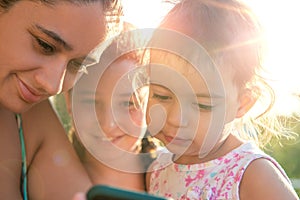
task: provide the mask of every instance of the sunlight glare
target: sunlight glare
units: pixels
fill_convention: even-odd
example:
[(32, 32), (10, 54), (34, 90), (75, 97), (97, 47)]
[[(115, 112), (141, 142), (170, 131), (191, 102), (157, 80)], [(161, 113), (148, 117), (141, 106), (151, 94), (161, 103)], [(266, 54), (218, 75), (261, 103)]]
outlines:
[(300, 13), (297, 11), (300, 6), (300, 2), (296, 0), (276, 1), (270, 0), (247, 0), (247, 2), (257, 13), (258, 17), (259, 17), (266, 32), (266, 37), (269, 47), (265, 62), (264, 64), (266, 68), (271, 75), (272, 81), (270, 83), (274, 87), (278, 104), (275, 104), (275, 112), (281, 114), (288, 114), (296, 110), (294, 109), (300, 110), (300, 106), (296, 98), (292, 98), (294, 93), (300, 95), (300, 80), (299, 76), (300, 72), (299, 49), (300, 45), (300, 28), (298, 20), (300, 19)]
[[(269, 46), (268, 53), (264, 64), (267, 70), (271, 75), (272, 82), (270, 82), (274, 88), (277, 95), (278, 102), (281, 102), (276, 107), (278, 113), (288, 113), (296, 109), (300, 109), (299, 103), (290, 98), (292, 93), (300, 95), (300, 80), (299, 76), (300, 72), (300, 61), (299, 57), (300, 37), (300, 24), (299, 26), (300, 13), (298, 9), (300, 6), (300, 1), (298, 0), (275, 1), (271, 0), (245, 0), (256, 12), (261, 21), (264, 28), (265, 28), (267, 41)], [(124, 20), (130, 22), (138, 28), (153, 28), (157, 26), (167, 12), (171, 9), (173, 5), (165, 3), (161, 0), (122, 0), (124, 12)]]
[(122, 0), (123, 6), (124, 16), (124, 20), (129, 22), (139, 28), (155, 28), (159, 23), (163, 17), (168, 11), (171, 7), (173, 5), (166, 3), (165, 3), (161, 0)]

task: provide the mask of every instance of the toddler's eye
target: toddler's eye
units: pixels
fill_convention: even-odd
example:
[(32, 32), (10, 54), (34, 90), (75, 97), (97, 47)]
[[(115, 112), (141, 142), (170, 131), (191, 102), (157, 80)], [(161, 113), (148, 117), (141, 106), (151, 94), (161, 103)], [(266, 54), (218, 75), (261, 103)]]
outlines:
[(193, 103), (193, 105), (197, 106), (197, 108), (201, 111), (212, 111), (212, 110), (214, 106), (210, 105), (208, 105), (197, 103)]
[(161, 95), (153, 93), (152, 98), (157, 99), (163, 101), (170, 100), (173, 98), (171, 96), (163, 95)]
[(90, 98), (85, 98), (80, 101), (82, 104), (93, 104), (97, 102), (93, 99), (91, 98)]
[(123, 107), (130, 107), (134, 106), (134, 102), (130, 101), (124, 101), (119, 104)]

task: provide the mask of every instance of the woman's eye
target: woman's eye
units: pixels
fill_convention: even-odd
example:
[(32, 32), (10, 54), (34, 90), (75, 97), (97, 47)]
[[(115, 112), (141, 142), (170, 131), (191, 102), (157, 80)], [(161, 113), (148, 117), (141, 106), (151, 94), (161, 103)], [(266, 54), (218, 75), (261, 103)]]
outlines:
[(74, 60), (70, 60), (67, 67), (68, 70), (73, 73), (82, 72), (87, 74), (87, 70), (85, 65), (84, 65), (80, 62)]
[(155, 94), (155, 92), (152, 96), (152, 98), (157, 99), (161, 101), (171, 100), (173, 98), (171, 96), (163, 95)]
[(70, 72), (75, 73), (80, 72), (78, 73), (83, 73), (88, 74), (88, 72), (87, 68), (97, 63), (98, 62), (92, 59), (88, 59), (76, 58), (77, 59), (73, 59), (69, 61), (67, 68)]
[(53, 54), (55, 51), (55, 47), (54, 47), (48, 43), (39, 38), (36, 37), (36, 40), (39, 45), (41, 48), (43, 53), (47, 55)]

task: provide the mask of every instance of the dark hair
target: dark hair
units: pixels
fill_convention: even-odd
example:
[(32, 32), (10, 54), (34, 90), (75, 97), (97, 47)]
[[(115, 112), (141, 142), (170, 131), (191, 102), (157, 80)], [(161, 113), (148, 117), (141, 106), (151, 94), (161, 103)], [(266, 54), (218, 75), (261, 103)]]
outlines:
[[(104, 6), (105, 10), (109, 10), (116, 7), (118, 4), (119, 6), (119, 0), (30, 0), (33, 1), (37, 1), (47, 4), (53, 5), (56, 3), (65, 1), (66, 2), (72, 3), (80, 5), (81, 4), (87, 4), (95, 2), (102, 1)], [(23, 0), (0, 0), (0, 6), (2, 9), (7, 10), (9, 9), (18, 2)]]
[[(100, 2), (99, 1), (103, 3), (104, 10), (106, 17), (107, 23), (109, 27), (117, 27), (114, 25), (117, 25), (120, 21), (120, 16), (123, 15), (122, 8), (120, 1), (121, 0), (30, 0), (33, 1), (40, 2), (45, 4), (54, 5), (61, 2), (68, 2), (74, 4), (81, 5), (85, 5), (96, 2)], [(4, 12), (7, 11), (17, 3), (23, 0), (0, 0), (0, 12)]]

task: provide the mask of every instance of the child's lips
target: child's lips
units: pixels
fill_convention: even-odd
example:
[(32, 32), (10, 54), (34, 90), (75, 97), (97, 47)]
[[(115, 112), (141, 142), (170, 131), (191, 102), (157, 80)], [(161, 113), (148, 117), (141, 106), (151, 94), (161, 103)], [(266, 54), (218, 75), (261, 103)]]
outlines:
[(119, 135), (121, 136), (110, 137), (106, 137), (102, 138), (103, 141), (107, 141), (112, 143), (116, 143), (122, 139), (124, 135)]
[(166, 135), (164, 135), (165, 140), (169, 143), (176, 144), (186, 144), (184, 143), (190, 142), (190, 140), (177, 137), (170, 136)]
[(117, 136), (119, 137), (115, 137), (112, 139), (112, 143), (114, 143), (114, 144), (121, 140), (123, 137), (124, 136)]
[(173, 141), (174, 139), (175, 138), (170, 136), (164, 135), (165, 140), (169, 143)]

